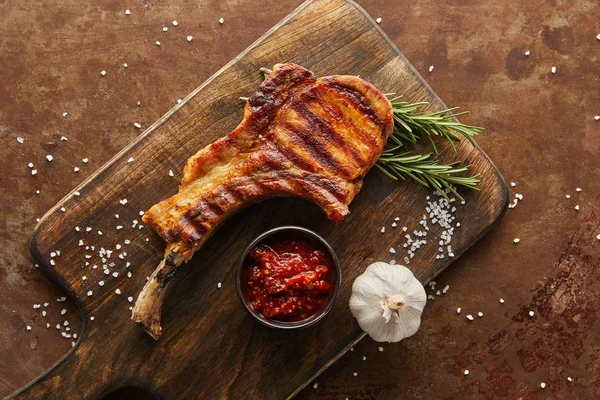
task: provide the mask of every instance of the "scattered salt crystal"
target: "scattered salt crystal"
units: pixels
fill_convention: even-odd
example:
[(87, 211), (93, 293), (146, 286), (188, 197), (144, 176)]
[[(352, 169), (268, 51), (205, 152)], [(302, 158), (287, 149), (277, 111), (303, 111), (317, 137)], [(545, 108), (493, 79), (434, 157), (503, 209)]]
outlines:
[(576, 205), (575, 208), (575, 210), (579, 211), (580, 210), (580, 206), (578, 205)]
[(541, 382), (540, 385), (540, 386), (543, 390), (546, 386), (546, 383), (545, 382)]
[(557, 69), (556, 66), (552, 66), (551, 70), (552, 74), (555, 74)]
[(567, 381), (570, 382), (574, 381), (573, 380), (571, 377), (567, 377)]
[(318, 383), (316, 383), (313, 385), (313, 389), (317, 389), (318, 387)]
[(395, 254), (396, 252), (396, 251), (392, 246), (389, 250), (390, 253)]
[(578, 187), (577, 189), (576, 187), (576, 191), (578, 192), (581, 192), (582, 190), (582, 189)]
[(534, 317), (535, 313), (532, 309), (530, 312), (529, 310), (529, 315), (530, 317)]
[(74, 167), (74, 172), (78, 172), (80, 169), (78, 167)]
[(569, 198), (570, 200), (571, 196), (570, 194), (566, 194), (565, 196), (568, 200)]
[(128, 64), (126, 63), (124, 63), (123, 66), (124, 68), (128, 68)]
[(358, 374), (357, 372), (353, 372), (353, 376), (355, 377), (359, 375)]
[(162, 28), (162, 30), (163, 32), (167, 32), (168, 30), (168, 26), (167, 28), (166, 26)]
[(456, 311), (457, 311), (457, 314), (460, 314), (462, 310), (459, 306)]
[(194, 36), (188, 35), (187, 37), (187, 41), (190, 42), (192, 41), (193, 37)]
[(155, 43), (158, 47), (159, 46), (161, 45), (160, 41), (157, 40)]
[(128, 302), (131, 302), (129, 303), (133, 302), (133, 296), (132, 298), (131, 296), (127, 298)]
[(127, 277), (130, 278), (132, 277), (132, 275), (131, 271), (128, 271), (127, 273)]
[(46, 155), (46, 158), (48, 162), (54, 161), (53, 160), (53, 156), (51, 155)]
[(99, 286), (104, 286), (105, 282), (102, 280), (98, 282)]
[[(90, 320), (93, 321), (95, 318), (92, 316), (90, 316)], [(89, 293), (92, 293), (90, 292), (87, 293), (90, 295)]]
[(516, 238), (512, 241), (515, 243), (519, 243), (520, 241), (520, 239), (518, 238)]
[(174, 176), (174, 174), (172, 170), (169, 170), (169, 171), (168, 175), (172, 177)]
[(24, 144), (24, 139), (21, 137), (17, 137), (17, 141), (22, 144), (23, 142)]
[(429, 72), (432, 72), (434, 70), (434, 66), (432, 64), (429, 68)]
[(469, 370), (464, 370), (463, 374), (465, 375), (463, 376), (468, 376), (469, 374)]
[(131, 157), (126, 161), (129, 163), (133, 162), (135, 160), (133, 159), (135, 158)]
[(124, 205), (128, 203), (126, 202), (128, 202), (126, 198), (125, 198), (123, 199), (122, 199), (119, 201), (121, 205)]
[(600, 119), (600, 115), (597, 115), (593, 118), (597, 121), (599, 121)]
[(62, 309), (60, 313), (61, 315), (65, 315), (67, 312), (67, 310), (66, 309)]
[(379, 25), (382, 21), (382, 18), (380, 17), (379, 16), (376, 20), (376, 21)]
[(27, 331), (31, 331), (32, 327), (31, 329), (31, 326), (27, 325), (26, 328)]
[(379, 352), (383, 352), (384, 350), (384, 348), (380, 346), (381, 347), (378, 347)]
[(524, 56), (529, 56), (531, 53), (529, 50), (524, 53), (526, 55)]
[(82, 276), (82, 280), (84, 280), (84, 281), (88, 278), (85, 276), (86, 275)]
[(502, 304), (504, 304), (504, 302), (505, 302), (503, 298), (500, 298), (499, 302)]
[(382, 227), (380, 231), (382, 233), (386, 232), (385, 231), (385, 227)]
[(119, 295), (121, 294), (120, 288), (119, 290), (118, 287), (115, 291), (116, 294)]
[(32, 169), (31, 171), (31, 175), (36, 175), (37, 174), (37, 170), (36, 169)]
[(45, 311), (46, 310), (42, 311), (42, 316), (45, 317), (47, 316), (47, 312)]
[(220, 289), (222, 286), (221, 282), (218, 282), (217, 287)]
[(118, 278), (118, 272), (114, 272), (113, 271), (112, 276), (116, 278), (117, 276)]
[(473, 321), (474, 320), (473, 316), (469, 314), (469, 315), (466, 316), (466, 317), (469, 321)]
[(479, 318), (483, 317), (484, 313), (483, 315), (483, 312), (478, 312), (478, 317), (481, 317)]
[(224, 19), (222, 16), (219, 20), (219, 23), (222, 24), (224, 23)]
[(135, 122), (134, 125), (137, 129), (141, 129), (142, 127), (142, 125), (137, 122)]
[(84, 163), (86, 163), (90, 160), (87, 158), (83, 158), (82, 161)]
[(60, 211), (64, 213), (66, 211), (65, 207), (61, 207), (60, 210)]
[(175, 20), (173, 20), (172, 23), (173, 26), (177, 26), (178, 24), (179, 23)]
[(125, 12), (126, 15), (130, 15), (131, 13), (129, 9), (126, 9)]

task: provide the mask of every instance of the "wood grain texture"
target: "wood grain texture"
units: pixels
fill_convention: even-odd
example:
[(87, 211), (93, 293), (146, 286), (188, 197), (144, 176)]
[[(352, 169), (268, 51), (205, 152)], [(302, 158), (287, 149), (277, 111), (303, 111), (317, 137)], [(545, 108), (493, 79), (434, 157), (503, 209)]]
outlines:
[[(231, 131), (241, 121), (243, 104), (236, 99), (252, 92), (262, 80), (259, 68), (281, 62), (295, 62), (310, 69), (318, 76), (337, 74), (359, 75), (385, 92), (403, 93), (408, 100), (430, 100), (434, 109), (445, 107), (373, 21), (354, 3), (341, 0), (319, 0), (305, 3), (175, 107), (87, 181), (59, 203), (40, 222), (32, 240), (32, 251), (40, 260), (47, 274), (68, 292), (80, 306), (85, 321), (77, 346), (49, 371), (16, 396), (23, 398), (96, 398), (121, 386), (142, 386), (165, 398), (281, 398), (293, 395), (363, 336), (347, 307), (353, 280), (374, 260), (390, 260), (389, 247), (403, 242), (401, 231), (382, 236), (378, 230), (399, 215), (399, 225), (415, 229), (423, 214), (428, 190), (411, 183), (396, 183), (374, 171), (367, 176), (363, 189), (351, 205), (351, 215), (340, 226), (332, 226), (316, 206), (296, 199), (276, 199), (247, 209), (225, 224), (174, 280), (163, 310), (164, 337), (157, 343), (130, 321), (128, 296), (135, 297), (162, 256), (164, 244), (149, 228), (131, 228), (133, 219), (140, 220), (138, 212), (175, 193), (185, 160), (200, 148)], [(239, 256), (248, 242), (264, 230), (284, 224), (295, 224), (312, 229), (324, 236), (336, 250), (342, 264), (343, 276), (340, 294), (329, 316), (312, 328), (296, 332), (281, 332), (268, 329), (252, 320), (242, 307), (235, 292), (234, 272)], [(458, 206), (457, 216), (462, 225), (454, 235), (453, 246), (456, 257), (473, 245), (504, 212), (508, 200), (506, 188), (495, 168), (482, 151), (463, 141), (459, 147), (459, 156), (481, 175), (481, 191), (466, 193), (468, 208)], [(422, 282), (428, 281), (451, 263), (451, 259), (436, 260), (437, 244), (422, 248), (409, 266)], [(96, 255), (100, 247), (114, 250), (117, 242), (124, 247), (112, 255), (118, 277), (104, 275)], [(115, 255), (126, 250), (130, 268)], [(61, 250), (53, 267), (50, 263), (50, 252)], [(442, 230), (437, 224), (429, 233), (437, 238)], [(80, 238), (95, 251), (77, 245)], [(127, 205), (118, 203), (126, 197)]]

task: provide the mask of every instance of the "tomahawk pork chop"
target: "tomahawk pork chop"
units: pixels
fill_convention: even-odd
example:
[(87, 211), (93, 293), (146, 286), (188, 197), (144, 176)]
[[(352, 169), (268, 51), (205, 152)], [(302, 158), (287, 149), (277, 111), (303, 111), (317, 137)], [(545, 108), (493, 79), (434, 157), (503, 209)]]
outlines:
[(377, 160), (393, 130), (392, 106), (386, 97), (372, 85), (355, 76), (330, 76), (316, 79), (313, 73), (295, 64), (277, 64), (246, 103), (243, 120), (231, 133), (207, 146), (187, 160), (178, 194), (153, 206), (142, 219), (154, 227), (166, 242), (165, 257), (155, 270), (139, 295), (132, 313), (132, 319), (141, 326), (156, 340), (162, 335), (160, 319), (166, 286), (182, 264), (190, 260), (223, 221), (245, 206), (276, 196), (299, 196), (313, 201), (322, 208), (331, 221), (340, 222), (349, 213), (348, 206), (362, 186), (363, 178)]

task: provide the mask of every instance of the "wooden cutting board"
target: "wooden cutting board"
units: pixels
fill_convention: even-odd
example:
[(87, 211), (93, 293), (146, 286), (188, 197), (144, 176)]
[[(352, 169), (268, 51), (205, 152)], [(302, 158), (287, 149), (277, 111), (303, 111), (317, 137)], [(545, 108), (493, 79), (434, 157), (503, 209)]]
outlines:
[[(333, 226), (315, 205), (298, 199), (277, 199), (248, 208), (227, 222), (170, 284), (163, 312), (164, 336), (156, 343), (130, 320), (128, 296), (135, 298), (162, 256), (164, 243), (149, 227), (132, 228), (133, 220), (142, 221), (138, 212), (175, 193), (185, 160), (199, 149), (228, 133), (241, 121), (243, 105), (237, 98), (249, 95), (261, 83), (259, 68), (292, 61), (310, 69), (318, 76), (337, 74), (358, 75), (384, 91), (404, 94), (408, 100), (428, 100), (435, 111), (445, 107), (378, 26), (359, 6), (344, 0), (307, 1), (186, 98), (45, 215), (32, 235), (31, 248), (50, 278), (68, 292), (81, 309), (84, 322), (77, 345), (51, 369), (17, 394), (19, 398), (69, 399), (96, 398), (125, 385), (144, 387), (164, 398), (290, 398), (364, 336), (348, 309), (352, 282), (373, 261), (404, 261), (404, 225), (411, 231), (419, 227), (430, 191), (411, 182), (393, 182), (374, 169), (366, 178), (363, 189), (350, 206), (351, 214), (340, 226)], [(331, 243), (341, 262), (343, 277), (340, 294), (330, 314), (314, 327), (296, 332), (280, 332), (260, 325), (245, 312), (236, 295), (234, 273), (242, 251), (253, 238), (269, 228), (291, 223), (317, 231)], [(454, 202), (459, 223), (451, 243), (456, 258), (475, 243), (505, 211), (508, 201), (507, 190), (497, 170), (482, 151), (463, 141), (459, 147), (459, 157), (481, 176), (481, 192), (465, 192), (467, 206)], [(454, 258), (436, 259), (442, 227), (430, 223), (429, 244), (420, 249), (408, 266), (424, 284), (449, 265)], [(118, 277), (104, 275), (98, 254), (100, 247), (113, 250), (111, 272), (118, 272)], [(390, 227), (395, 217), (399, 217), (398, 228)], [(51, 264), (51, 252), (61, 251)], [(453, 157), (446, 151), (441, 159)], [(392, 245), (399, 253), (390, 255)], [(127, 251), (122, 261), (117, 254)]]

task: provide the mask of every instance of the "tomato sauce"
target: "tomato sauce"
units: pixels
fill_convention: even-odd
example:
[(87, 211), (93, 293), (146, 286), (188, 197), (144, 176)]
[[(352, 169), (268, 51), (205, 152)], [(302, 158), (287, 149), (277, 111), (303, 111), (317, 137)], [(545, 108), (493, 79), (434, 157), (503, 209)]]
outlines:
[(334, 263), (330, 254), (321, 244), (314, 240), (298, 234), (288, 234), (273, 234), (251, 249), (245, 262), (242, 278), (242, 290), (256, 311), (260, 312), (265, 317), (288, 322), (305, 320), (326, 307), (333, 291)]

